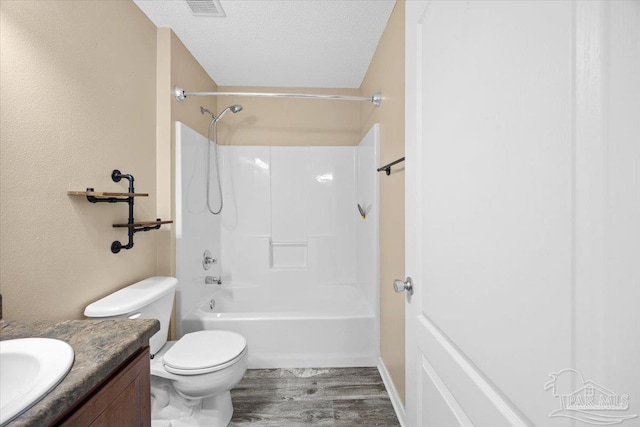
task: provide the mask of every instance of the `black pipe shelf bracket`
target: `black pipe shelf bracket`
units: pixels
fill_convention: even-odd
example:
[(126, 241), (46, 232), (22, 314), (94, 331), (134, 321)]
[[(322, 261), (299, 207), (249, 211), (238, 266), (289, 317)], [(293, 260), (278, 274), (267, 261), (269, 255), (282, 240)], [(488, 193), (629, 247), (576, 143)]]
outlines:
[(135, 197), (147, 197), (149, 193), (136, 193), (134, 189), (134, 177), (129, 174), (124, 174), (117, 170), (112, 170), (111, 178), (115, 182), (120, 182), (123, 178), (129, 181), (127, 193), (97, 192), (92, 188), (87, 188), (86, 191), (68, 191), (67, 195), (76, 196), (86, 196), (87, 200), (92, 203), (116, 203), (123, 202), (128, 204), (128, 220), (126, 224), (113, 224), (114, 228), (126, 227), (128, 231), (128, 242), (125, 246), (119, 241), (114, 241), (111, 245), (111, 252), (115, 254), (120, 252), (123, 249), (131, 249), (134, 245), (133, 237), (136, 232), (144, 232), (159, 229), (162, 224), (169, 224), (174, 222), (170, 220), (162, 221), (159, 217), (155, 221), (139, 222), (134, 222), (134, 201)]
[(402, 157), (392, 162), (377, 169), (377, 172), (385, 171), (388, 177), (391, 173), (391, 167), (397, 164), (405, 161), (405, 157)]

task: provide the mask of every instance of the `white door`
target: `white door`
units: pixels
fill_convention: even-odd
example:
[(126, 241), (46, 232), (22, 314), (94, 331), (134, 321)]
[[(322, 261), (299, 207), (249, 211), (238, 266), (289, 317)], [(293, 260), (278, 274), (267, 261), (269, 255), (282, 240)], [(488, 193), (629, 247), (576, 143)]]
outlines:
[(640, 425), (640, 354), (640, 2), (500, 1), (406, 1), (406, 272), (413, 278), (415, 292), (408, 300), (406, 315), (406, 420), (408, 426), (468, 426), (537, 425), (541, 426)]

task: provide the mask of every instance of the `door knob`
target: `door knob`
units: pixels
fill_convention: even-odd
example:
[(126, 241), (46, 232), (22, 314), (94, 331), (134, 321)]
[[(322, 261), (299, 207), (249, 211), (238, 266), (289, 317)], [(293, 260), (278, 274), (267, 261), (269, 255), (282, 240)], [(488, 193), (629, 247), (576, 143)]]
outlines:
[(398, 293), (402, 292), (406, 290), (409, 295), (413, 295), (413, 283), (411, 277), (407, 277), (405, 281), (404, 281), (400, 279), (395, 279), (393, 283), (394, 290)]

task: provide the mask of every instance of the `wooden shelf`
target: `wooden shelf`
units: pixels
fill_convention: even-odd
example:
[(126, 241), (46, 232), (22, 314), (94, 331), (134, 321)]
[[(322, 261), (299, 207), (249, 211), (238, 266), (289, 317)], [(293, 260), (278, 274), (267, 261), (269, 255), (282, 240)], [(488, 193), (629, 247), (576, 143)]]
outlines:
[(174, 222), (171, 220), (167, 220), (165, 221), (153, 221), (139, 222), (132, 224), (113, 224), (113, 227), (118, 228), (133, 228), (151, 226), (159, 225), (164, 224), (170, 224)]
[(85, 191), (69, 191), (66, 193), (70, 196), (82, 196), (105, 197), (147, 197), (150, 195), (147, 193), (129, 193), (107, 192), (99, 192), (91, 191), (93, 192)]

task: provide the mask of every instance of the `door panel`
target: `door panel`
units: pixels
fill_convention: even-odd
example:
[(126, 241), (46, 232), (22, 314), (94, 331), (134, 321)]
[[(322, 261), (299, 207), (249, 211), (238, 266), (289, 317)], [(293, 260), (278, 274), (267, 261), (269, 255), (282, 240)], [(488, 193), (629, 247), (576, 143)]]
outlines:
[[(430, 319), (420, 315), (418, 322), (424, 333), (419, 334), (418, 348), (421, 350), (422, 368), (428, 376), (423, 378), (423, 391), (425, 381), (431, 381), (433, 387), (442, 392), (448, 410), (457, 416), (460, 425), (472, 425), (497, 427), (518, 424), (523, 416), (508, 400), (457, 346), (447, 338)], [(426, 417), (420, 425), (449, 425), (447, 424), (431, 424), (424, 421), (432, 418)], [(429, 397), (424, 397), (423, 401), (430, 407), (429, 411), (435, 410), (433, 405), (428, 405)], [(426, 412), (423, 407), (422, 413)]]
[(551, 407), (554, 397), (541, 388), (548, 374), (570, 364), (571, 288), (572, 208), (571, 77), (571, 3), (564, 2), (434, 2), (429, 6), (422, 34), (422, 99), (423, 147), (422, 158), (423, 230), (422, 235), (423, 277), (422, 309), (503, 393), (519, 403), (524, 412), (539, 415), (531, 420), (538, 425), (547, 420), (542, 408)]
[[(407, 420), (409, 425), (438, 425), (440, 414), (464, 414), (473, 425), (569, 425), (569, 418), (549, 418), (549, 413), (560, 406), (559, 398), (543, 388), (550, 374), (567, 368), (584, 369), (585, 378), (614, 386), (622, 393), (640, 393), (640, 372), (634, 360), (640, 359), (640, 344), (629, 337), (640, 334), (640, 290), (640, 131), (640, 4), (636, 2), (538, 2), (437, 1), (407, 3), (406, 24), (406, 216), (406, 272), (414, 278), (415, 292), (407, 304)], [(432, 415), (434, 401), (442, 406)], [(441, 391), (440, 401), (430, 395)]]
[(466, 414), (442, 379), (427, 359), (423, 357), (421, 366), (420, 377), (420, 393), (423, 397), (423, 404), (419, 416), (419, 425), (450, 426), (471, 426), (473, 425)]
[[(420, 278), (421, 290), (413, 300), (418, 317), (427, 318), (441, 333), (443, 342), (449, 342), (458, 349), (458, 361), (450, 354), (442, 356), (442, 371), (433, 365), (440, 376), (451, 376), (451, 390), (475, 424), (544, 423), (547, 419), (541, 408), (551, 407), (554, 398), (542, 388), (548, 373), (570, 364), (571, 303), (572, 195), (571, 95), (572, 9), (570, 2), (430, 2), (416, 28), (418, 90), (416, 102), (419, 137), (417, 159), (421, 174), (417, 183), (421, 228), (417, 244), (421, 262), (412, 269)], [(418, 320), (416, 341), (423, 356), (433, 350), (428, 335)], [(487, 379), (484, 387), (469, 387), (474, 377)], [(470, 362), (466, 370), (457, 365), (462, 359)], [(532, 415), (530, 422), (519, 410)], [(495, 407), (510, 408), (501, 413)]]

